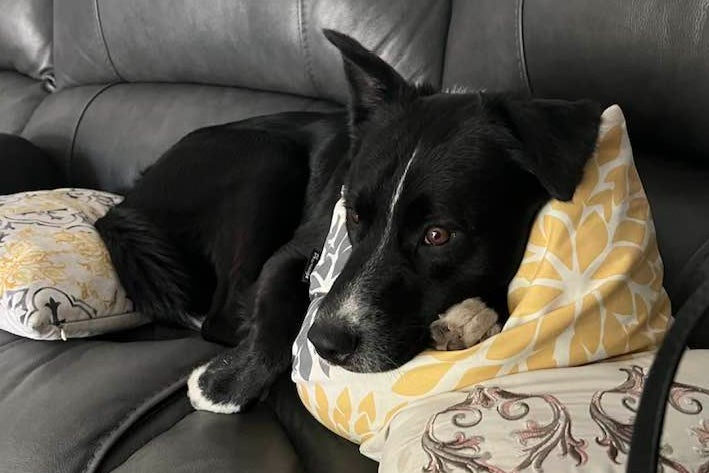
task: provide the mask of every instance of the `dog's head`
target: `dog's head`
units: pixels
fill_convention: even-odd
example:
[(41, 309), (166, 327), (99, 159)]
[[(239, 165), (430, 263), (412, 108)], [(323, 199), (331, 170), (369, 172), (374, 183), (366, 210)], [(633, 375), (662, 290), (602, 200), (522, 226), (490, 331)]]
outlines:
[(348, 262), (323, 302), (308, 336), (322, 357), (351, 371), (381, 371), (396, 368), (430, 345), (430, 324), (451, 305), (471, 297), (480, 297), (500, 313), (505, 315), (507, 286), (519, 266), (536, 212), (551, 198), (570, 200), (582, 176), (584, 166), (594, 150), (601, 110), (594, 103), (518, 98), (502, 94), (470, 93), (436, 93), (429, 85), (418, 86), (406, 82), (392, 67), (347, 36), (326, 29), (326, 36), (341, 52), (350, 88), (351, 167), (344, 186), (348, 232), (353, 248)]

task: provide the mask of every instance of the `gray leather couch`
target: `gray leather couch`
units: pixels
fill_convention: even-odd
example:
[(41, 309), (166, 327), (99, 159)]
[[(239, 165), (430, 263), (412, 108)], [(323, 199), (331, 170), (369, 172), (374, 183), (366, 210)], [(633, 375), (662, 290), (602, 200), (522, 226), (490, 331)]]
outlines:
[[(640, 171), (653, 206), (660, 247), (666, 266), (666, 286), (676, 308), (709, 272), (709, 70), (708, 1), (528, 0), (257, 0), (64, 0), (0, 0), (0, 131), (20, 134), (47, 150), (66, 172), (67, 184), (119, 192), (128, 189), (138, 173), (184, 133), (201, 126), (286, 110), (321, 110), (339, 106), (347, 96), (339, 57), (319, 33), (322, 26), (347, 32), (382, 55), (407, 78), (429, 80), (437, 86), (503, 89), (561, 98), (591, 97), (605, 104), (619, 103), (626, 113)], [(247, 414), (226, 416), (192, 411), (183, 388), (188, 371), (222, 349), (185, 332), (153, 326), (83, 341), (36, 342), (0, 332), (0, 473), (129, 472), (376, 472), (376, 464), (359, 455), (355, 447), (327, 432), (303, 410), (287, 377), (281, 380), (264, 403)], [(709, 347), (709, 327), (703, 326), (694, 336), (694, 345)]]

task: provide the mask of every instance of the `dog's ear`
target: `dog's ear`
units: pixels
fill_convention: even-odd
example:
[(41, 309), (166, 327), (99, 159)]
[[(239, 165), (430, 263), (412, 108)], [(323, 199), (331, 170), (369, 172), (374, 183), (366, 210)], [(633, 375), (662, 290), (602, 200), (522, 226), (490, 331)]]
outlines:
[(351, 126), (355, 129), (368, 118), (374, 108), (384, 103), (393, 101), (402, 97), (413, 89), (391, 66), (351, 37), (333, 30), (324, 29), (323, 33), (332, 44), (339, 49), (343, 59), (344, 67), (350, 90), (350, 106), (349, 106)]
[(528, 171), (535, 175), (553, 198), (566, 201), (571, 199), (577, 186), (581, 181), (585, 164), (594, 152), (600, 123), (601, 107), (594, 102), (587, 100), (576, 101), (504, 98), (501, 103), (504, 119), (514, 135), (522, 144), (523, 152), (514, 154), (516, 160)]

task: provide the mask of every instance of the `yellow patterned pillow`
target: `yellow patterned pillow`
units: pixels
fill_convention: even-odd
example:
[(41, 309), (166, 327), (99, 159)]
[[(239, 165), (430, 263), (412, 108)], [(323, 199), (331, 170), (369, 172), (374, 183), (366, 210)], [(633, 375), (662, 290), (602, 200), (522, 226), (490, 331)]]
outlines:
[(103, 192), (79, 189), (59, 189), (0, 196), (0, 329), (25, 337), (44, 340), (84, 337), (139, 325), (148, 321), (135, 312), (116, 275), (107, 252), (93, 225), (110, 207), (121, 201), (121, 197)]
[(596, 152), (586, 165), (584, 177), (571, 202), (550, 201), (539, 213), (533, 226), (522, 264), (509, 287), (508, 299), (511, 315), (500, 333), (469, 349), (448, 352), (428, 351), (419, 355), (399, 369), (384, 373), (364, 374), (347, 372), (322, 360), (307, 339), (307, 331), (314, 319), (322, 296), (327, 293), (349, 253), (342, 202), (335, 207), (331, 229), (319, 263), (311, 277), (311, 305), (294, 347), (293, 377), (303, 403), (320, 422), (336, 433), (358, 443), (373, 457), (389, 422), (396, 413), (415, 402), (434, 394), (470, 389), (481, 381), (514, 373), (549, 368), (581, 365), (632, 353), (653, 350), (663, 338), (670, 316), (669, 300), (662, 286), (663, 270), (648, 202), (634, 164), (624, 117), (618, 105), (603, 112)]

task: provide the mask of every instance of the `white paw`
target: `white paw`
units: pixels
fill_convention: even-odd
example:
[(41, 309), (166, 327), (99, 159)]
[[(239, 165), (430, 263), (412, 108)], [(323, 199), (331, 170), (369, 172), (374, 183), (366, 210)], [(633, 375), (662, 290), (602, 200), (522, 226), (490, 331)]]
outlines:
[(193, 370), (187, 382), (188, 388), (188, 396), (193, 407), (197, 410), (202, 410), (216, 413), (229, 414), (241, 412), (241, 406), (236, 404), (226, 403), (216, 403), (206, 398), (199, 386), (199, 377), (206, 371), (208, 364), (205, 364)]
[(434, 343), (434, 347), (438, 350), (458, 350), (470, 347), (500, 332), (500, 326), (497, 322), (498, 316), (494, 310), (488, 307), (478, 298), (470, 298), (451, 307), (435, 321), (431, 325), (431, 335)]

